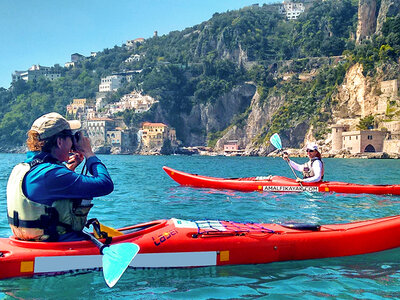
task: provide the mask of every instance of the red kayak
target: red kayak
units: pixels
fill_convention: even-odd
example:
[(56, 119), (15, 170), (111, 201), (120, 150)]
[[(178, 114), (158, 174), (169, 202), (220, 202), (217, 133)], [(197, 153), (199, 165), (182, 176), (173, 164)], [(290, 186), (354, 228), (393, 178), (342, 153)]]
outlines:
[(367, 194), (385, 194), (400, 195), (400, 185), (368, 185), (330, 181), (326, 181), (315, 183), (303, 183), (301, 185), (293, 179), (281, 176), (264, 176), (240, 178), (219, 178), (187, 173), (164, 166), (163, 169), (172, 179), (181, 185), (201, 188), (228, 189), (248, 192), (255, 191), (280, 192), (334, 192), (338, 193)]
[[(364, 254), (400, 247), (400, 215), (384, 218), (345, 224), (328, 225), (292, 224), (272, 224), (242, 223), (227, 221), (188, 221), (176, 219), (160, 220), (119, 229), (124, 234), (112, 238), (111, 245), (132, 242), (139, 246), (140, 250), (129, 266), (139, 268), (161, 268), (194, 267), (247, 264), (259, 264), (282, 261), (313, 259)], [(0, 279), (16, 277), (30, 277), (36, 275), (52, 275), (75, 271), (98, 269), (102, 267), (102, 258), (97, 247), (91, 241), (65, 242), (37, 242), (23, 241), (11, 238), (0, 238)]]

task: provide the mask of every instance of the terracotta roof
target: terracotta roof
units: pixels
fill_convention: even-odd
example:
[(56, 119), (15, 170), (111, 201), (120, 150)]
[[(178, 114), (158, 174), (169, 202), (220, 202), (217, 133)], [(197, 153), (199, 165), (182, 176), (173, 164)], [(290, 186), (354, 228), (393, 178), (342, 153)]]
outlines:
[(165, 124), (161, 123), (159, 123), (143, 122), (142, 124), (142, 128), (143, 126), (147, 126), (162, 127), (169, 127)]

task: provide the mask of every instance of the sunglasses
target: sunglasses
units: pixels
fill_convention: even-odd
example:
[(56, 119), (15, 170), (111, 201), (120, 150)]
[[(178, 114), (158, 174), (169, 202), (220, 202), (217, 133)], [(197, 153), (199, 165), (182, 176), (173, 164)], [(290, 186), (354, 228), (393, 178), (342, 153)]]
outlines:
[(308, 149), (306, 150), (307, 154), (309, 152), (314, 152), (316, 150), (312, 150)]

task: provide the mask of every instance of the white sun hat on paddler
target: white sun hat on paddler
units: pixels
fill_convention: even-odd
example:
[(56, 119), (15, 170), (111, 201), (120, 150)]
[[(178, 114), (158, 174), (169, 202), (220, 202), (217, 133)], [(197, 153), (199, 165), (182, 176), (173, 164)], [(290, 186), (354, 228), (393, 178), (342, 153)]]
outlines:
[(318, 145), (315, 143), (311, 143), (311, 142), (307, 144), (306, 149), (307, 150), (312, 150), (319, 151), (318, 149)]
[(36, 131), (38, 133), (41, 140), (48, 138), (57, 134), (64, 130), (75, 130), (81, 128), (81, 122), (78, 120), (67, 120), (62, 116), (56, 112), (52, 112), (44, 115), (35, 120), (30, 130)]

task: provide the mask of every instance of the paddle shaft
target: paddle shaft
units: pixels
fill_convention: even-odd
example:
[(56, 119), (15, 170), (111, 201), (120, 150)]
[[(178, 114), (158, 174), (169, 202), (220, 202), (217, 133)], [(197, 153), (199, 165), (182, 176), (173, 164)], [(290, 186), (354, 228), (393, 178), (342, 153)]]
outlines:
[(108, 245), (106, 245), (101, 242), (92, 235), (84, 231), (82, 231), (84, 235), (86, 235), (90, 240), (92, 242), (99, 248), (101, 254), (103, 254), (103, 249), (106, 247), (108, 247)]
[[(291, 166), (289, 161), (287, 161), (288, 164), (293, 173), (297, 180), (299, 178), (295, 172), (292, 166)], [(301, 187), (302, 186), (303, 188), (303, 185), (300, 181), (299, 183)]]
[[(273, 146), (279, 150), (277, 151), (282, 151), (282, 142), (280, 137), (278, 133), (276, 133), (271, 136), (270, 141)], [(289, 160), (284, 159), (287, 161), (287, 162), (294, 175), (296, 179), (300, 179), (299, 178), (290, 164)], [(300, 181), (299, 183), (302, 188), (303, 186), (303, 185)], [(283, 153), (287, 155), (287, 153), (285, 152)]]

